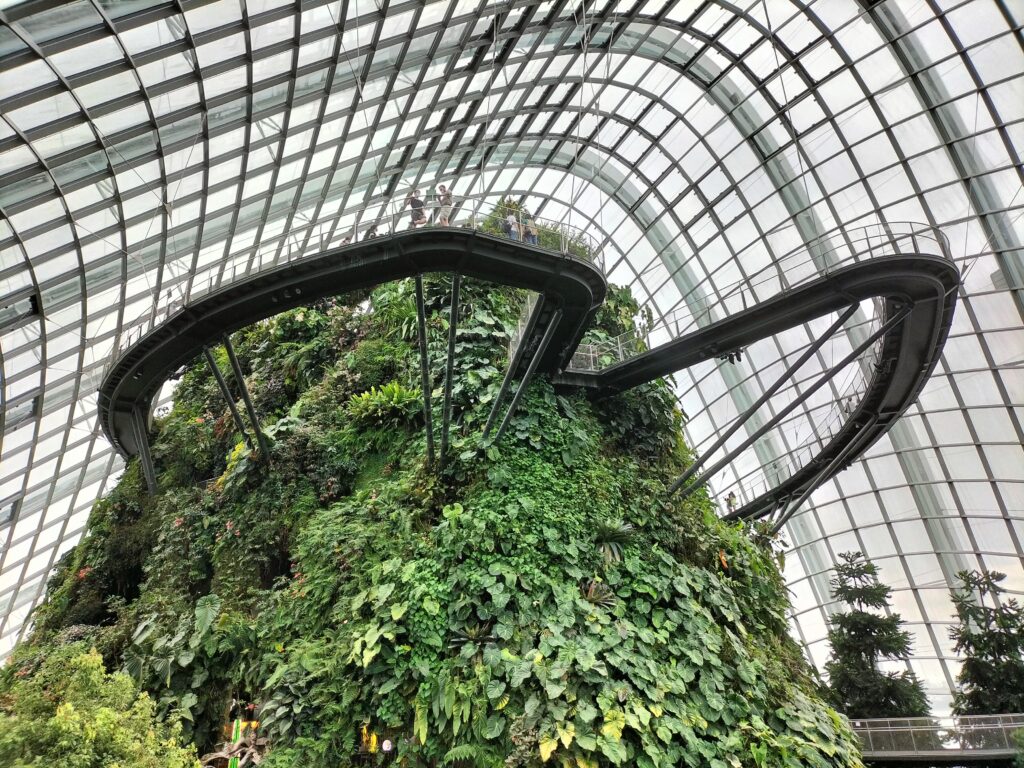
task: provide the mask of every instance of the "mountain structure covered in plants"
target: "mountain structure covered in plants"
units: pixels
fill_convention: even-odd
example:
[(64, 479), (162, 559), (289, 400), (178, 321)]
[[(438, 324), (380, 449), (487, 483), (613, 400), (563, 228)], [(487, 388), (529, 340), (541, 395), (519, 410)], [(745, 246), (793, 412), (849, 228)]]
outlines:
[[(85, 716), (117, 729), (121, 741), (153, 736), (149, 765), (223, 764), (225, 724), (237, 718), (260, 723), (249, 747), (267, 767), (333, 768), (368, 764), (594, 768), (599, 766), (828, 767), (861, 765), (849, 724), (819, 699), (810, 671), (786, 629), (787, 596), (771, 540), (752, 526), (720, 522), (704, 494), (674, 500), (667, 488), (690, 461), (674, 396), (663, 380), (600, 401), (536, 377), (499, 440), (481, 441), (481, 433), (507, 366), (509, 338), (525, 303), (523, 291), (464, 280), (454, 352), (451, 437), (446, 456), (428, 464), (413, 282), (405, 281), (283, 313), (232, 337), (270, 449), (266, 456), (243, 441), (209, 367), (201, 357), (182, 373), (170, 411), (157, 417), (152, 440), (160, 491), (150, 496), (135, 461), (93, 510), (85, 539), (58, 564), (29, 638), (16, 649), (0, 680), (0, 751), (5, 765), (30, 765), (35, 756), (62, 758), (60, 739), (29, 736), (45, 721), (59, 734)], [(448, 342), (450, 277), (425, 278), (432, 403), (437, 444)], [(638, 308), (627, 290), (613, 289), (587, 338), (600, 341), (633, 329)], [(84, 706), (75, 680), (84, 676), (113, 703), (102, 712)], [(85, 765), (116, 765), (105, 756)]]

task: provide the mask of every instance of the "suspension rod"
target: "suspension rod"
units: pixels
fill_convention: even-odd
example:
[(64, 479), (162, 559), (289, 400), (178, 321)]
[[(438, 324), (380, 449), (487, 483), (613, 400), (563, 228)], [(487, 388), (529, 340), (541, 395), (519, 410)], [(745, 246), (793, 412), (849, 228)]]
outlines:
[(269, 448), (247, 388), (241, 368), (234, 351), (233, 346), (228, 335), (224, 333), (222, 341), (231, 364), (234, 375), (238, 383), (242, 399), (247, 411), (258, 446), (260, 454), (269, 461), (270, 455)]
[(250, 450), (254, 449), (254, 446), (238, 410), (234, 399), (214, 357), (208, 347), (203, 348), (205, 357), (209, 366), (212, 371), (226, 401), (236, 426)]
[(434, 466), (435, 454), (431, 402), (432, 385), (429, 374), (429, 366), (422, 276), (418, 274), (415, 279), (420, 362), (420, 374), (423, 397), (425, 426), (427, 446), (427, 468)]
[(718, 439), (675, 481), (669, 489), (670, 494), (674, 493), (691, 478), (708, 459), (774, 395), (826, 342), (857, 310), (858, 304), (853, 304), (837, 319), (835, 323), (821, 336), (790, 366), (776, 380), (742, 415), (738, 417)]
[(807, 390), (746, 439), (736, 448), (703, 473), (696, 481), (681, 489), (682, 498), (689, 496), (708, 479), (734, 460), (736, 456), (746, 449), (775, 426), (829, 381), (844, 367), (855, 360), (879, 338), (885, 335), (889, 329), (901, 322), (910, 313), (912, 306), (908, 304), (898, 310), (896, 314), (884, 322), (881, 327), (837, 364), (827, 371)]
[(439, 463), (442, 468), (445, 464), (448, 450), (451, 415), (451, 406), (455, 348), (457, 330), (461, 279), (460, 273), (453, 273), (449, 322), (449, 333), (444, 392), (441, 442)]

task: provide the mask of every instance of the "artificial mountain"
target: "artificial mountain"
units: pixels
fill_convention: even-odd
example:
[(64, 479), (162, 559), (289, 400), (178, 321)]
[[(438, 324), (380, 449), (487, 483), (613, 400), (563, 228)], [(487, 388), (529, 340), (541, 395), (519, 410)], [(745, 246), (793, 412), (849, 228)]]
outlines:
[[(264, 768), (334, 768), (379, 760), (358, 752), (388, 738), (405, 766), (758, 766), (860, 766), (860, 758), (847, 722), (822, 702), (800, 650), (786, 632), (787, 597), (771, 539), (755, 526), (722, 523), (702, 493), (677, 502), (665, 490), (690, 460), (671, 388), (659, 381), (600, 402), (535, 379), (500, 442), (481, 446), (480, 434), (508, 361), (508, 334), (522, 310), (523, 292), (464, 280), (454, 364), (452, 446), (445, 467), (427, 467), (412, 282), (405, 281), (282, 314), (233, 335), (271, 450), (263, 457), (243, 443), (211, 372), (201, 359), (188, 367), (177, 386), (173, 408), (157, 420), (153, 447), (161, 490), (148, 496), (136, 461), (93, 511), (85, 539), (60, 562), (34, 620), (33, 634), (16, 649), (0, 683), (0, 757), (27, 766), (39, 742), (17, 730), (62, 718), (63, 675), (89, 673), (95, 685), (135, 686), (148, 695), (124, 694), (105, 721), (113, 727), (142, 705), (139, 730), (164, 734), (149, 766), (184, 766), (176, 738), (200, 754), (215, 749), (229, 716), (251, 704), (260, 722)], [(425, 278), (435, 421), (439, 422), (449, 314), (447, 275)], [(633, 327), (637, 306), (627, 290), (613, 289), (588, 338), (608, 338)]]

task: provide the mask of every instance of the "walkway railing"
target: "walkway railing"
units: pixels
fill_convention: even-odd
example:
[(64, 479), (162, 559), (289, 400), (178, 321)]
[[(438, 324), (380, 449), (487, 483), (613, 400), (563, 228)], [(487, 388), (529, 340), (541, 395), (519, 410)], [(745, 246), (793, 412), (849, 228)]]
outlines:
[(958, 758), (969, 759), (973, 757), (1011, 757), (1017, 750), (1017, 733), (1024, 731), (1024, 714), (1008, 714), (950, 717), (852, 720), (851, 725), (861, 741), (865, 759), (903, 758), (917, 756), (955, 763)]
[[(173, 288), (158, 298), (150, 312), (124, 328), (111, 357), (112, 362), (148, 332), (185, 306), (239, 278), (253, 276), (261, 271), (322, 253), (325, 249), (341, 247), (355, 242), (418, 229), (444, 226), (474, 230), (510, 239), (592, 263), (604, 272), (604, 263), (599, 241), (583, 230), (558, 220), (531, 216), (520, 206), (502, 204), (475, 197), (454, 197), (452, 206), (442, 206), (437, 198), (423, 200), (422, 215), (414, 218), (409, 197), (385, 201), (349, 211), (329, 220), (292, 227), (286, 235), (279, 236), (269, 247), (263, 246), (254, 254), (229, 258), (198, 269), (186, 293), (176, 295)], [(448, 225), (440, 224), (446, 212)]]
[(569, 366), (571, 370), (595, 372), (632, 358), (662, 344), (706, 326), (850, 265), (868, 260), (912, 253), (931, 255), (951, 260), (945, 235), (929, 225), (903, 222), (850, 229), (824, 236), (792, 250), (747, 278), (717, 289), (714, 296), (704, 295), (705, 286), (698, 286), (683, 297), (679, 308), (655, 319), (650, 328), (643, 328), (606, 340), (580, 345)]
[[(773, 460), (759, 466), (739, 479), (736, 483), (723, 483), (717, 495), (721, 498), (729, 498), (725, 494), (730, 491), (735, 494), (735, 507), (738, 508), (764, 495), (793, 476), (821, 451), (823, 447), (835, 437), (859, 405), (871, 381), (870, 375), (879, 359), (884, 339), (880, 339), (851, 365), (854, 375), (827, 407), (827, 417), (819, 423), (811, 424), (811, 433), (791, 450)], [(734, 511), (722, 501), (722, 513), (728, 513)], [(873, 318), (869, 324), (877, 327), (880, 318)], [(820, 406), (808, 408), (812, 412), (822, 410)]]

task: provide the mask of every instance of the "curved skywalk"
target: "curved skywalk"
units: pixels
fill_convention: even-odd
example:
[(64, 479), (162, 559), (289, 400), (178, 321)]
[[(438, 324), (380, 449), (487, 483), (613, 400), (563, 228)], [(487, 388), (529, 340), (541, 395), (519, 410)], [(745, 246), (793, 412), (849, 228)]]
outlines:
[[(1008, 572), (1010, 589), (1024, 592), (1024, 333), (1022, 329), (1024, 86), (1020, 4), (1009, 0), (823, 0), (519, 2), (154, 2), (150, 0), (4, 0), (0, 9), (0, 359), (3, 428), (0, 463), (0, 649), (8, 647), (21, 630), (53, 564), (80, 536), (92, 502), (121, 467), (97, 424), (95, 389), (121, 338), (168, 300), (191, 297), (197, 277), (216, 267), (225, 280), (244, 274), (257, 256), (338, 246), (366, 206), (420, 185), (426, 197), (444, 183), (461, 196), (520, 199), (536, 214), (586, 229), (602, 246), (612, 283), (628, 285), (656, 321), (696, 310), (829, 233), (911, 220), (941, 229), (966, 279), (945, 354), (917, 402), (867, 456), (821, 488), (788, 527), (787, 579), (795, 597), (794, 628), (815, 663), (824, 661), (829, 571), (836, 553), (860, 548), (877, 561), (915, 640), (915, 665), (940, 709), (957, 673), (944, 628), (951, 615), (947, 588), (960, 568), (985, 567)], [(712, 444), (821, 330), (814, 322), (751, 345), (738, 363), (707, 361), (675, 377), (690, 442), (700, 452)], [(739, 456), (712, 487), (720, 501), (761, 482), (764, 467), (818, 450), (809, 426), (832, 420), (845, 382), (795, 412), (784, 431)], [(823, 371), (855, 346), (840, 333), (808, 361)], [(871, 315), (867, 306), (844, 333), (853, 340)]]
[[(582, 337), (605, 298), (608, 284), (592, 259), (574, 258), (564, 249), (560, 252), (476, 230), (474, 219), (462, 227), (456, 214), (449, 225), (399, 231), (397, 227), (328, 252), (301, 256), (271, 267), (182, 306), (122, 350), (105, 375), (99, 394), (100, 421), (110, 440), (123, 455), (141, 455), (150, 484), (155, 483), (146, 427), (153, 399), (169, 374), (229, 333), (292, 307), (341, 293), (430, 272), (450, 271), (538, 292), (540, 301), (527, 303), (525, 330), (517, 337), (501, 393), (495, 399), (487, 433), (522, 362), (525, 369), (517, 385), (522, 392), (534, 372), (554, 373), (560, 386), (583, 387), (604, 397), (679, 371), (826, 315), (846, 311), (829, 335), (867, 299), (880, 299), (883, 307), (878, 329), (807, 391), (813, 392), (870, 348), (878, 350), (870, 363), (872, 371), (861, 397), (849, 406), (836, 435), (802, 465), (729, 513), (728, 517), (757, 518), (778, 512), (779, 524), (793, 514), (813, 490), (849, 465), (888, 430), (922, 389), (937, 361), (953, 318), (960, 273), (941, 249), (935, 254), (913, 252), (924, 245), (943, 246), (942, 237), (925, 237), (926, 230), (906, 234), (890, 233), (865, 253), (855, 251), (849, 265), (837, 265), (819, 277), (789, 288), (766, 300), (597, 371), (578, 371), (572, 367)], [(732, 459), (728, 455), (687, 485), (683, 483), (697, 472), (696, 465), (674, 485), (685, 493), (703, 484)], [(426, 339), (420, 338), (422, 371), (427, 372)], [(448, 443), (447, 395), (441, 445)], [(432, 440), (434, 430), (427, 407), (427, 431)], [(496, 439), (516, 404), (513, 398)], [(419, 298), (420, 328), (424, 328), (423, 303)], [(452, 340), (458, 322), (453, 305)], [(863, 249), (870, 242), (847, 238)], [(451, 391), (451, 376), (446, 373), (445, 392)], [(453, 301), (457, 301), (458, 282), (453, 283)]]

